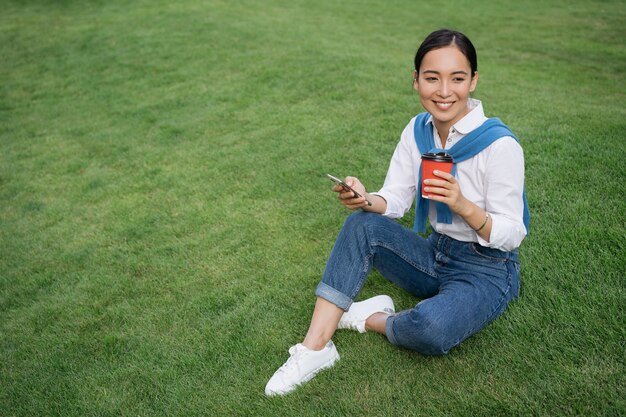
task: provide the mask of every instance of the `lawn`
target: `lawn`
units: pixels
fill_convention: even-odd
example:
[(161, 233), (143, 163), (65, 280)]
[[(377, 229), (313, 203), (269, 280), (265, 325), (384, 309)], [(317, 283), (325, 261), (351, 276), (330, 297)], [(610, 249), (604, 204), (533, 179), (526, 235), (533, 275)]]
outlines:
[[(626, 245), (626, 8), (622, 1), (574, 1), (480, 2), (223, 0), (86, 1), (4, 0), (0, 18), (0, 416), (614, 416), (626, 414)], [(521, 246), (522, 295), (498, 321), (442, 358), (427, 357), (392, 346), (379, 334), (340, 331), (334, 337), (342, 361), (288, 397), (266, 398), (263, 385), (306, 332), (324, 262), (349, 211), (337, 204), (324, 173), (358, 176), (372, 192), (382, 185), (391, 154), (407, 121), (423, 109), (411, 88), (413, 56), (421, 38), (442, 26), (465, 31), (477, 48), (480, 79), (475, 96), (483, 101), (487, 115), (500, 117), (520, 138), (526, 157), (526, 186), (532, 217), (531, 233)], [(400, 310), (419, 302), (373, 272), (361, 296), (389, 293)], [(412, 214), (399, 221), (411, 227)]]

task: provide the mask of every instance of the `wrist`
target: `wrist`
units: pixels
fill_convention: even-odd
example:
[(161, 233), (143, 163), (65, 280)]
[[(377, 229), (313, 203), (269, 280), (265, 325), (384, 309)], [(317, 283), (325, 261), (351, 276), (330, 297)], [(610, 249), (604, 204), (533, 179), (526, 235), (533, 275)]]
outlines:
[(480, 210), (480, 208), (476, 205), (468, 200), (464, 199), (464, 204), (460, 207), (463, 207), (459, 210), (458, 214), (466, 221), (476, 214), (476, 212)]
[(477, 232), (479, 232), (484, 229), (488, 222), (490, 217), (489, 213), (486, 212), (485, 217), (483, 222), (479, 227), (474, 229)]
[(459, 214), (470, 228), (477, 232), (481, 230), (486, 226), (489, 216), (487, 212), (475, 204), (467, 200), (468, 203), (463, 213), (459, 213)]
[(364, 211), (372, 212), (381, 214), (385, 213), (387, 206), (386, 200), (382, 197), (380, 195), (374, 194), (365, 193), (365, 197), (372, 203), (372, 205), (363, 207)]

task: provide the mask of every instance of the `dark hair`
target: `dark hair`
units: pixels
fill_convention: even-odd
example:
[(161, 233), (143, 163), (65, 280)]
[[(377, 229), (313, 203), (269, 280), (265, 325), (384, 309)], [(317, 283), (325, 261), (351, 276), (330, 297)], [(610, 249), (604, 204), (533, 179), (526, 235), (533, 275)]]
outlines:
[(471, 71), (471, 77), (474, 77), (477, 70), (477, 57), (475, 48), (469, 39), (463, 33), (447, 29), (440, 29), (429, 34), (424, 40), (418, 49), (415, 58), (415, 70), (419, 72), (420, 65), (424, 57), (429, 51), (453, 45), (457, 47), (465, 56), (469, 60)]

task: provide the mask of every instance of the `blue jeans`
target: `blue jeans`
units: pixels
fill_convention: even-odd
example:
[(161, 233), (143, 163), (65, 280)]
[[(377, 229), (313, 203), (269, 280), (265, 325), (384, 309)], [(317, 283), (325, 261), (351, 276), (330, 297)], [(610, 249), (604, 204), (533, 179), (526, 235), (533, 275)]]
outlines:
[(435, 232), (425, 239), (394, 221), (378, 214), (363, 212), (355, 212), (346, 220), (328, 260), (322, 280), (316, 290), (316, 295), (326, 299), (346, 312), (361, 290), (372, 267), (376, 268), (386, 279), (422, 299), (414, 308), (391, 315), (386, 321), (386, 335), (391, 343), (429, 355), (442, 355), (483, 328), (502, 313), (510, 301), (518, 297), (520, 269), (517, 251), (507, 252), (483, 247), (476, 243), (459, 241)]

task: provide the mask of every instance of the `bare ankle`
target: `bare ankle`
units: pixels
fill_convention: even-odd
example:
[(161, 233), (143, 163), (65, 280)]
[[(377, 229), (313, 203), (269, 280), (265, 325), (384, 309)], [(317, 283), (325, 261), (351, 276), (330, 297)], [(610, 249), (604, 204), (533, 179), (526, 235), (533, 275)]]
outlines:
[(378, 312), (373, 314), (366, 320), (365, 325), (366, 330), (373, 331), (381, 334), (386, 335), (386, 321), (390, 315), (386, 313)]
[(311, 350), (315, 351), (319, 351), (323, 349), (325, 349), (324, 348), (328, 342), (328, 340), (324, 341), (323, 339), (319, 338), (314, 338), (307, 335), (307, 336), (302, 343), (304, 346)]

